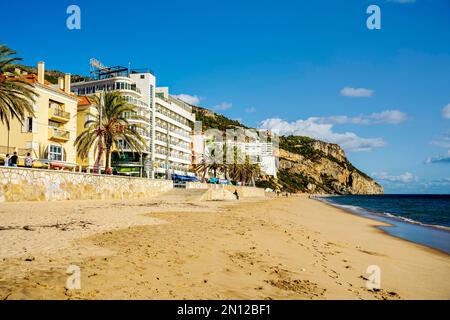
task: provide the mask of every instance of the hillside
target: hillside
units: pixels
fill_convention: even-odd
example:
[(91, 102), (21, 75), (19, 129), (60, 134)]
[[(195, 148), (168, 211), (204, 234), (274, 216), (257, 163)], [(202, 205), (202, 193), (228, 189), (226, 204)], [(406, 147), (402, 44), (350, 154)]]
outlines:
[(232, 120), (220, 114), (215, 113), (207, 109), (192, 105), (191, 105), (194, 113), (195, 113), (197, 121), (202, 121), (202, 126), (204, 130), (211, 128), (218, 129), (224, 132), (228, 128), (236, 127), (236, 126), (244, 128), (248, 128), (243, 124), (236, 120)]
[[(309, 138), (310, 137), (290, 136), (286, 137), (282, 136), (280, 140), (279, 169), (277, 179), (267, 178), (258, 182), (259, 187), (277, 189), (293, 193), (330, 194), (384, 194), (383, 188), (371, 178), (353, 166), (347, 159), (344, 151), (340, 146)], [(247, 127), (238, 122), (203, 108), (193, 107), (197, 122), (202, 120), (204, 129), (211, 128), (217, 128), (221, 130), (235, 126)]]
[[(63, 77), (64, 77), (64, 73), (60, 71), (56, 70), (45, 70), (45, 80), (46, 80), (53, 84), (57, 84), (58, 82), (58, 78)], [(18, 64), (12, 66), (12, 68), (18, 68), (23, 71), (27, 72), (29, 74), (37, 74), (37, 68)], [(89, 77), (77, 75), (71, 75), (72, 82), (77, 82), (90, 79), (89, 78)]]

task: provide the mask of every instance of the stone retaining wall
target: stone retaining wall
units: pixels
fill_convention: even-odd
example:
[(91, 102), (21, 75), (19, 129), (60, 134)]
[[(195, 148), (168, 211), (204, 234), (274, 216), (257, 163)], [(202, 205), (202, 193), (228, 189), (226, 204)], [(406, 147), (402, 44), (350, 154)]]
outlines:
[(93, 200), (138, 199), (146, 198), (156, 196), (173, 188), (173, 182), (166, 180), (153, 180), (149, 179), (115, 176), (96, 175), (63, 171), (39, 170), (33, 169), (0, 167), (0, 202), (39, 201), (72, 200)]
[(213, 184), (209, 184), (197, 182), (186, 182), (186, 189), (223, 189), (233, 193), (234, 193), (236, 189), (241, 198), (258, 197), (265, 197), (265, 193), (264, 189), (253, 187), (236, 186), (230, 185)]
[(208, 184), (200, 182), (186, 182), (186, 189), (209, 189)]

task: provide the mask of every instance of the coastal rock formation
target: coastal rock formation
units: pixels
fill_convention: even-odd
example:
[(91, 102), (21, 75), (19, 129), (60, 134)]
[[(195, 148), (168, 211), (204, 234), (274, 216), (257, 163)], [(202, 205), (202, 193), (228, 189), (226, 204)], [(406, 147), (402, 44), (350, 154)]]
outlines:
[[(353, 166), (347, 159), (344, 151), (339, 145), (299, 136), (281, 136), (280, 141), (280, 146), (278, 178), (264, 177), (256, 183), (258, 187), (286, 191), (293, 193), (328, 194), (384, 194), (384, 189), (370, 177)], [(223, 131), (236, 126), (249, 128), (237, 121), (230, 119), (222, 115), (200, 107), (192, 105), (197, 121), (202, 121), (203, 129), (215, 128)]]
[(288, 137), (281, 137), (280, 144), (280, 155), (279, 172), (277, 181), (273, 181), (283, 189), (292, 192), (301, 192), (319, 194), (383, 194), (384, 190), (377, 182), (353, 166), (347, 159), (343, 150), (340, 146), (304, 137), (299, 137), (292, 136)]

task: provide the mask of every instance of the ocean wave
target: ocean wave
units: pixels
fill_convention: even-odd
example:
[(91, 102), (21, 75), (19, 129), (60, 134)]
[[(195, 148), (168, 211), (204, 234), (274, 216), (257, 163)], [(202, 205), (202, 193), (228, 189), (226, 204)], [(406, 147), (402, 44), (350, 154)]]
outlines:
[(394, 213), (373, 211), (362, 207), (351, 205), (346, 205), (337, 203), (331, 200), (334, 197), (330, 196), (323, 197), (313, 196), (312, 199), (318, 200), (327, 204), (344, 210), (355, 214), (360, 215), (367, 217), (375, 217), (377, 216), (403, 222), (421, 226), (434, 228), (447, 231), (450, 231), (450, 227), (443, 226), (439, 225), (428, 224), (415, 220), (405, 217), (393, 214)]

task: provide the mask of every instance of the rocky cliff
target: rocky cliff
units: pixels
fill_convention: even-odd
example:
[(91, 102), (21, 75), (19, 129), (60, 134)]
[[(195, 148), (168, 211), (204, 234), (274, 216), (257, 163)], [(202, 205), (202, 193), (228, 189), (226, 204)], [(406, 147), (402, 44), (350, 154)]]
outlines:
[[(294, 136), (280, 137), (280, 146), (278, 178), (263, 177), (256, 183), (259, 187), (277, 189), (294, 193), (329, 194), (383, 194), (384, 190), (377, 182), (353, 166), (348, 160), (343, 149), (338, 145), (324, 142), (306, 137)], [(193, 106), (193, 111), (196, 115), (196, 119), (203, 122), (203, 129), (214, 128), (222, 130), (236, 126), (248, 128), (237, 121), (203, 108)]]
[(278, 179), (268, 180), (269, 183), (274, 183), (281, 189), (292, 192), (302, 192), (318, 194), (381, 194), (384, 192), (382, 187), (371, 178), (353, 166), (347, 159), (343, 150), (340, 146), (304, 137), (289, 136), (291, 137), (281, 137), (280, 142), (280, 157)]

